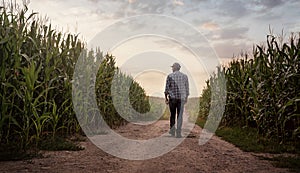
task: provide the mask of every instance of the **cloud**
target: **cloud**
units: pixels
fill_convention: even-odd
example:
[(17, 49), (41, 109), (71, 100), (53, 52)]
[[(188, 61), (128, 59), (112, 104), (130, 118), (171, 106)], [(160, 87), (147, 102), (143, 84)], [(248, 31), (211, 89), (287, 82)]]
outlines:
[(251, 6), (256, 13), (254, 15), (256, 19), (267, 22), (272, 21), (280, 22), (280, 18), (283, 21), (287, 21), (291, 20), (290, 17), (294, 17), (296, 18), (299, 16), (297, 15), (299, 12), (300, 2), (295, 0), (286, 1), (276, 0), (273, 1), (269, 0), (264, 1), (260, 0), (249, 4), (254, 6)]
[(251, 53), (252, 48), (253, 44), (245, 42), (233, 42), (229, 40), (226, 40), (226, 41), (218, 43), (213, 44), (213, 46), (218, 55), (221, 59), (231, 58), (235, 56), (239, 56), (241, 52), (245, 52)]
[(229, 27), (231, 28), (226, 28), (217, 30), (214, 32), (212, 32), (206, 36), (209, 36), (207, 37), (213, 40), (228, 40), (239, 39), (243, 39), (247, 38), (247, 33), (249, 30), (249, 28), (245, 27)]
[(183, 6), (184, 4), (182, 1), (178, 0), (174, 0), (173, 3), (174, 5)]
[(262, 10), (272, 9), (272, 8), (283, 5), (285, 3), (289, 1), (279, 0), (254, 0), (256, 1), (252, 1), (253, 5), (254, 5), (261, 9)]
[(211, 31), (220, 29), (219, 25), (215, 23), (211, 22), (207, 22), (201, 25), (201, 27), (202, 29), (209, 30)]
[(151, 14), (164, 13), (171, 9), (173, 9), (173, 3), (170, 1), (152, 0), (153, 1), (145, 0), (140, 0), (138, 1), (132, 5), (132, 9), (133, 9), (139, 14), (146, 14), (144, 13)]
[(128, 0), (128, 1), (130, 4), (136, 2), (136, 0)]
[(224, 28), (220, 28), (217, 30), (213, 30), (206, 35), (212, 44), (213, 47), (221, 59), (227, 58), (231, 58), (234, 56), (238, 55), (243, 51), (250, 51), (248, 50), (253, 48), (252, 47), (253, 42), (248, 37), (248, 33), (250, 29), (247, 27), (235, 27), (231, 26), (231, 27)]
[(219, 4), (216, 4), (216, 13), (220, 14), (223, 17), (233, 17), (237, 19), (246, 15), (249, 14), (249, 10), (246, 7), (247, 2), (246, 4), (244, 1), (233, 0), (231, 1), (222, 0), (224, 1), (218, 1)]

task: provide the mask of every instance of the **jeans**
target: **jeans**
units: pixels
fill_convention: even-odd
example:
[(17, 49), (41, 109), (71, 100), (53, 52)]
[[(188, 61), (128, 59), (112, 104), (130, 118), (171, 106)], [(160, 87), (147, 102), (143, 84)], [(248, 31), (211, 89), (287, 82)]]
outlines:
[(169, 102), (170, 114), (171, 112), (170, 121), (170, 127), (171, 131), (174, 131), (175, 119), (176, 113), (177, 115), (177, 133), (181, 134), (182, 123), (183, 117), (182, 119), (184, 107), (184, 100), (178, 99), (170, 99)]

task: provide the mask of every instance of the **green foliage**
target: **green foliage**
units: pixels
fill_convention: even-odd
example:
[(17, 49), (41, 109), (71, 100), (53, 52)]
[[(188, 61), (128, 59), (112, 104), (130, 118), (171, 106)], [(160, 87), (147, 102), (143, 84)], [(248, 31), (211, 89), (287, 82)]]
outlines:
[[(144, 113), (148, 112), (150, 108), (149, 99), (146, 95), (144, 90), (138, 83), (133, 80), (133, 78), (121, 72), (115, 65), (115, 61), (114, 57), (110, 55), (106, 55), (103, 59), (100, 65), (99, 70), (97, 74), (96, 81), (96, 90), (97, 100), (100, 111), (106, 122), (112, 127), (120, 126), (128, 121), (128, 120), (141, 119), (140, 114), (137, 113)], [(118, 110), (115, 109), (118, 108)]]
[[(115, 65), (114, 57), (108, 55), (103, 57), (101, 51), (97, 50), (95, 55), (93, 51), (86, 50), (84, 44), (78, 39), (78, 35), (67, 34), (55, 31), (50, 24), (38, 18), (35, 13), (28, 14), (26, 5), (23, 9), (17, 10), (15, 7), (4, 4), (0, 9), (0, 115), (0, 146), (4, 147), (0, 153), (6, 149), (11, 149), (22, 152), (32, 148), (49, 148), (45, 142), (49, 142), (50, 145), (55, 143), (48, 141), (61, 141), (62, 146), (69, 145), (58, 138), (81, 132), (81, 127), (78, 122), (73, 109), (72, 94), (73, 75), (75, 68), (75, 63), (79, 60), (95, 59), (102, 64), (97, 68), (93, 60), (83, 71), (91, 74), (91, 70), (99, 69), (97, 85), (97, 93), (99, 108), (104, 115), (108, 124), (112, 126), (119, 126), (125, 122), (116, 112), (112, 103), (111, 94), (111, 84), (112, 78), (116, 73), (117, 78), (122, 82), (129, 81), (130, 85), (129, 99), (132, 107), (139, 112), (143, 113), (149, 111), (149, 103), (144, 91), (132, 78), (120, 72)], [(118, 91), (123, 91), (120, 83)], [(86, 78), (87, 81), (92, 78)], [(89, 89), (93, 89), (91, 85)]]
[(73, 151), (77, 151), (85, 149), (83, 148), (77, 143), (73, 141), (67, 139), (63, 137), (57, 136), (53, 137), (55, 138), (49, 138), (45, 137), (41, 142), (38, 147), (38, 148), (42, 150), (55, 151), (66, 150)]
[(202, 91), (202, 94), (200, 98), (199, 99), (199, 118), (206, 119), (207, 115), (208, 116), (210, 108), (211, 97), (211, 93), (209, 81), (208, 79), (206, 82), (206, 89), (205, 87)]
[(12, 141), (16, 140), (19, 147), (25, 149), (32, 144), (38, 145), (43, 133), (53, 133), (53, 137), (58, 130), (62, 133), (74, 133), (72, 126), (64, 126), (68, 121), (72, 120), (76, 121), (75, 113), (69, 108), (72, 107), (71, 96), (71, 81), (74, 69), (74, 65), (83, 47), (83, 45), (76, 35), (66, 34), (53, 30), (51, 24), (47, 24), (36, 17), (35, 13), (28, 14), (26, 5), (23, 9), (17, 10), (15, 7), (5, 6), (0, 11), (0, 55), (1, 59), (0, 82), (0, 109), (0, 143), (8, 144)]
[(255, 128), (246, 127), (242, 128), (238, 127), (222, 127), (224, 128), (220, 128), (216, 131), (216, 135), (217, 135), (223, 138), (222, 139), (227, 141), (242, 149), (243, 151), (254, 152), (258, 152), (277, 153), (281, 153), (288, 152), (293, 153), (298, 152), (296, 146), (291, 145), (290, 143), (286, 144), (278, 145), (277, 141), (273, 139), (269, 139), (264, 137), (261, 137), (257, 132)]
[(300, 170), (300, 156), (293, 157), (289, 156), (285, 157), (286, 156), (280, 156), (271, 158), (263, 157), (262, 159), (273, 161), (273, 165), (277, 167), (285, 168), (289, 168), (291, 170), (289, 171), (295, 172), (299, 172)]
[(266, 153), (272, 153), (276, 154), (285, 153), (293, 153), (296, 155), (290, 156), (283, 156), (285, 155), (267, 157), (257, 156), (263, 159), (272, 161), (274, 166), (284, 168), (288, 168), (292, 171), (299, 172), (300, 168), (299, 167), (299, 146), (296, 146), (291, 143), (289, 143), (278, 145), (278, 142), (275, 140), (262, 137), (258, 134), (256, 129), (247, 127), (242, 128), (238, 127), (225, 127), (217, 129), (216, 133), (218, 136), (222, 137), (222, 139), (227, 141), (242, 149), (244, 151)]
[[(276, 37), (269, 35), (267, 38), (267, 46), (256, 46), (253, 51), (253, 56), (251, 59), (248, 54), (242, 55), (241, 59), (234, 60), (229, 63), (227, 67), (223, 67), (222, 71), (224, 72), (227, 80), (227, 98), (225, 112), (222, 121), (222, 126), (228, 126), (251, 127), (256, 129), (259, 136), (262, 137), (275, 139), (279, 144), (293, 142), (295, 146), (300, 140), (300, 83), (300, 36), (291, 35), (289, 43), (281, 43)], [(207, 84), (200, 99), (199, 112), (199, 117), (204, 119), (208, 116), (208, 112), (211, 100), (210, 95), (212, 82), (218, 78), (218, 75), (211, 77)]]

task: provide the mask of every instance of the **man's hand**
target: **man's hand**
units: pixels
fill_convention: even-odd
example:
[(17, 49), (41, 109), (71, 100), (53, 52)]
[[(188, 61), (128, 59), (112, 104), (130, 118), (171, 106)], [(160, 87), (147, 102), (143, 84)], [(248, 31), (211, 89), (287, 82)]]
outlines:
[(167, 98), (165, 101), (166, 104), (169, 104), (169, 100)]

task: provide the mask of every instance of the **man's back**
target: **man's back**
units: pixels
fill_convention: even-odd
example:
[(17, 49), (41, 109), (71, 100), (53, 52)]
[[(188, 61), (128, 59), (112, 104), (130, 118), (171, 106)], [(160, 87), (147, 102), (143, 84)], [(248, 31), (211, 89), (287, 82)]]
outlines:
[(189, 86), (188, 79), (187, 75), (184, 74), (179, 71), (176, 71), (168, 75), (166, 85), (166, 91), (169, 95), (170, 98), (181, 99), (186, 99), (189, 94)]

